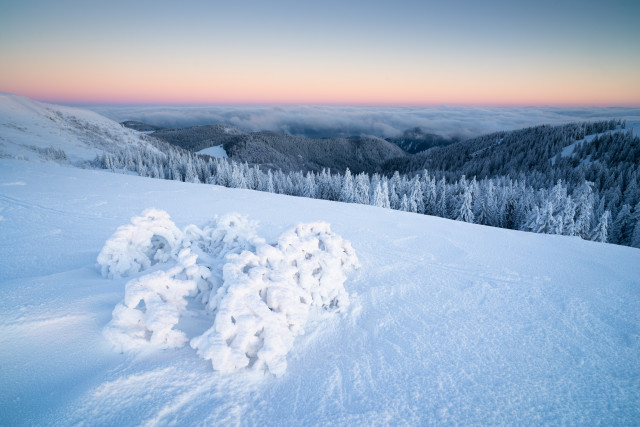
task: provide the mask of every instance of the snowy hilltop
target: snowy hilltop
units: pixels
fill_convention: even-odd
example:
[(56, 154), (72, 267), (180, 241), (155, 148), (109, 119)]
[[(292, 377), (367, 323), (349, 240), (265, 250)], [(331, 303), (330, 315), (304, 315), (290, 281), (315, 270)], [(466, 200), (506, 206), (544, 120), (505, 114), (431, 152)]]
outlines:
[(0, 93), (0, 157), (8, 157), (32, 160), (62, 160), (77, 164), (82, 164), (94, 158), (97, 154), (128, 148), (149, 147), (149, 139), (143, 134), (126, 128), (115, 122), (89, 110), (43, 103), (15, 94)]
[[(547, 225), (574, 231), (557, 235), (532, 233), (465, 222), (481, 212), (491, 212), (499, 194), (490, 181), (436, 181), (434, 176), (376, 178), (376, 182), (347, 175), (273, 173), (219, 159), (204, 160), (88, 112), (36, 103), (11, 95), (2, 95), (0, 130), (0, 425), (355, 425), (394, 424), (425, 425), (584, 424), (635, 425), (640, 418), (640, 249), (579, 238), (569, 220), (600, 209), (590, 183), (571, 194), (563, 184), (526, 193), (502, 180), (512, 202), (525, 193), (532, 227)], [(391, 180), (404, 195), (398, 202), (409, 209), (393, 209)], [(332, 190), (327, 201), (298, 192)], [(460, 221), (435, 216), (428, 208), (462, 216)], [(593, 214), (580, 223), (594, 233)], [(199, 178), (208, 170), (216, 179), (206, 184)], [(423, 204), (431, 196), (452, 204)], [(636, 193), (624, 191), (619, 198), (622, 205)], [(630, 219), (616, 233), (630, 235)], [(109, 170), (91, 168), (106, 161)], [(480, 217), (484, 225), (499, 216)], [(625, 217), (633, 218), (635, 210), (625, 209)]]

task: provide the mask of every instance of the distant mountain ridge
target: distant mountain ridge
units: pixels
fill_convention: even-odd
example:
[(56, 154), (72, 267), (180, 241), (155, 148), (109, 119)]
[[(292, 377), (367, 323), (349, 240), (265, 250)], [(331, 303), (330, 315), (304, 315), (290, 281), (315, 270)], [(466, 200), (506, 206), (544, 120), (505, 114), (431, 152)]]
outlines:
[(164, 127), (149, 124), (138, 121), (129, 120), (129, 121), (120, 122), (122, 123), (120, 124), (127, 128), (142, 132), (153, 132), (165, 129)]
[(429, 149), (434, 147), (445, 146), (461, 141), (461, 138), (457, 137), (453, 137), (447, 138), (437, 134), (426, 132), (421, 127), (414, 127), (414, 128), (403, 131), (403, 134), (397, 137), (389, 137), (384, 139), (397, 145), (405, 151), (411, 154), (415, 154)]
[(209, 147), (222, 145), (229, 156), (233, 160), (285, 171), (321, 171), (324, 167), (340, 171), (348, 168), (357, 173), (364, 171), (372, 173), (380, 170), (381, 165), (394, 158), (401, 158), (407, 155), (400, 147), (384, 139), (370, 136), (343, 138), (325, 138), (319, 139), (288, 135), (270, 131), (246, 133), (230, 125), (216, 124), (217, 125), (197, 126), (179, 129), (170, 129), (154, 132), (152, 136), (192, 152), (196, 152)]

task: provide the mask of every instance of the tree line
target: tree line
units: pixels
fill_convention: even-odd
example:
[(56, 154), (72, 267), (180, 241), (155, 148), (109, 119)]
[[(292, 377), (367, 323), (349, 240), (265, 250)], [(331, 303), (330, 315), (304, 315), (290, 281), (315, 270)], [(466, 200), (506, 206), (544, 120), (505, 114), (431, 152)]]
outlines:
[[(318, 172), (285, 172), (237, 162), (229, 159), (200, 156), (161, 141), (152, 140), (152, 145), (144, 147), (130, 147), (96, 157), (94, 166), (120, 172), (131, 172), (148, 177), (219, 185), (231, 188), (242, 188), (281, 194), (369, 205), (429, 215), (497, 227), (541, 233), (577, 236), (584, 239), (640, 247), (640, 189), (638, 164), (639, 140), (629, 132), (619, 130), (585, 140), (588, 131), (598, 132), (612, 126), (608, 121), (600, 124), (571, 124), (577, 131), (573, 137), (584, 140), (572, 147), (573, 154), (564, 156), (548, 152), (549, 173), (555, 180), (550, 184), (548, 175), (536, 169), (480, 179), (463, 174), (453, 179), (447, 173), (425, 169), (412, 173), (370, 174), (363, 172), (354, 175), (348, 168), (340, 174), (325, 168)], [(575, 155), (586, 155), (589, 161), (573, 165)], [(567, 140), (557, 145), (561, 149), (570, 145)], [(562, 134), (567, 127), (558, 126)]]

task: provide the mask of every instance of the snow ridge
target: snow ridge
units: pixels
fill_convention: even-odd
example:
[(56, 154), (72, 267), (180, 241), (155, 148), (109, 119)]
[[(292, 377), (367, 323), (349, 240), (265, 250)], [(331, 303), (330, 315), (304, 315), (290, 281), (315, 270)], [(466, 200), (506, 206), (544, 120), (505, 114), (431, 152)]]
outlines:
[(269, 244), (255, 233), (257, 224), (238, 214), (229, 214), (216, 218), (201, 229), (192, 224), (180, 232), (165, 211), (147, 209), (138, 217), (132, 218), (131, 224), (120, 227), (106, 243), (98, 257), (104, 277), (117, 278), (135, 274), (159, 264), (155, 271), (132, 279), (125, 286), (125, 299), (114, 308), (111, 321), (104, 327), (103, 334), (120, 352), (156, 349), (180, 348), (190, 339), (176, 326), (186, 311), (190, 298), (203, 303), (202, 311), (215, 315), (212, 327), (201, 335), (191, 339), (191, 345), (200, 356), (211, 361), (214, 371), (231, 372), (247, 367), (257, 370), (267, 370), (277, 376), (283, 375), (287, 368), (286, 356), (293, 346), (295, 337), (303, 333), (310, 310), (342, 311), (349, 306), (349, 296), (344, 287), (347, 273), (359, 267), (358, 259), (350, 243), (332, 232), (328, 223), (300, 224), (281, 235), (276, 245)]

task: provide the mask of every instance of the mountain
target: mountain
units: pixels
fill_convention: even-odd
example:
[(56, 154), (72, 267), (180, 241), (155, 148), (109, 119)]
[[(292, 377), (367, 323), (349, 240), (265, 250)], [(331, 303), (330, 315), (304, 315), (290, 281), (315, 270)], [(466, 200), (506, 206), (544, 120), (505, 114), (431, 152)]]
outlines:
[(221, 145), (231, 143), (246, 134), (233, 126), (220, 124), (196, 126), (174, 129), (165, 129), (153, 133), (153, 136), (164, 141), (192, 152), (197, 152), (207, 148)]
[[(32, 107), (32, 117), (24, 110), (17, 121), (37, 123), (36, 127), (19, 129), (23, 144), (12, 145), (46, 160), (55, 160), (155, 178), (222, 185), (228, 187), (253, 189), (282, 194), (371, 205), (511, 229), (581, 237), (590, 240), (640, 247), (640, 141), (632, 128), (624, 129), (627, 124), (616, 120), (555, 126), (542, 126), (518, 131), (493, 134), (416, 154), (407, 159), (395, 157), (399, 148), (382, 139), (365, 137), (333, 140), (314, 140), (265, 132), (246, 134), (225, 126), (211, 127), (203, 135), (228, 134), (228, 143), (216, 146), (207, 156), (198, 155), (172, 144), (138, 133), (127, 143), (131, 131), (99, 116), (81, 118), (86, 112), (75, 110), (69, 121), (78, 135), (70, 135), (68, 129), (57, 130), (48, 116), (56, 107), (21, 99)], [(66, 133), (65, 139), (76, 145), (67, 147), (73, 152), (82, 147), (84, 159), (70, 160), (65, 151), (49, 143), (36, 128), (48, 126), (50, 136)], [(27, 158), (24, 154), (4, 153), (5, 157)], [(189, 131), (197, 136), (202, 129), (194, 128)], [(391, 158), (381, 168), (379, 159)], [(16, 131), (14, 123), (8, 122), (8, 129)], [(57, 116), (66, 117), (64, 111), (58, 110)], [(41, 148), (28, 144), (37, 140)], [(366, 170), (383, 172), (369, 175)], [(407, 172), (401, 175), (397, 169)]]
[(368, 136), (345, 138), (312, 139), (264, 131), (249, 134), (230, 142), (224, 144), (225, 150), (233, 160), (263, 165), (267, 167), (289, 171), (319, 171), (325, 168), (342, 171), (348, 168), (356, 173), (365, 171), (371, 173), (377, 171), (382, 163), (391, 159), (407, 155), (399, 147), (380, 138)]
[(448, 138), (435, 134), (426, 132), (418, 126), (404, 131), (402, 135), (396, 137), (384, 138), (388, 141), (397, 145), (405, 151), (411, 154), (415, 154), (429, 149), (435, 147), (442, 146), (446, 146), (460, 141), (460, 138), (454, 137)]
[(110, 152), (131, 147), (150, 147), (150, 139), (145, 135), (125, 127), (96, 113), (82, 109), (42, 103), (22, 96), (0, 92), (0, 157), (18, 157), (28, 159), (49, 159), (53, 158), (73, 162), (86, 162), (105, 151)]
[(360, 137), (315, 139), (288, 135), (269, 131), (246, 133), (227, 125), (209, 125), (177, 129), (164, 130), (153, 133), (154, 137), (193, 152), (197, 152), (205, 148), (222, 145), (230, 158), (236, 161), (286, 171), (319, 171), (326, 167), (340, 172), (348, 168), (355, 172), (376, 172), (383, 163), (391, 159), (407, 156), (405, 152), (396, 145), (381, 138), (365, 136)]
[[(640, 306), (640, 250), (570, 238), (499, 229), (375, 207), (164, 180), (0, 158), (0, 358), (0, 416), (6, 425), (146, 424), (161, 425), (238, 424), (370, 425), (382, 422), (419, 425), (438, 424), (490, 425), (501, 424), (634, 424), (640, 417), (638, 402)], [(156, 264), (150, 270), (119, 279), (102, 278), (95, 259), (114, 232), (150, 206), (166, 211), (179, 229), (207, 224), (213, 216), (236, 212), (258, 222), (257, 235), (272, 243), (294, 224), (323, 221), (351, 244), (362, 265), (343, 282), (351, 303), (342, 313), (314, 312), (286, 357), (288, 366), (283, 376), (245, 368), (232, 373), (219, 373), (188, 344), (176, 349), (149, 349), (138, 353), (115, 351), (102, 333), (130, 281), (165, 275), (176, 263)], [(192, 299), (176, 326), (191, 338), (210, 328), (215, 318)]]
[[(508, 230), (372, 206), (180, 181), (193, 174), (215, 171), (235, 185), (251, 185), (244, 179), (259, 171), (222, 159), (205, 159), (82, 110), (47, 105), (13, 96), (0, 97), (0, 332), (0, 420), (6, 425), (235, 424), (371, 425), (376, 423), (493, 425), (516, 424), (633, 424), (639, 419), (640, 335), (640, 250), (568, 237)], [(594, 142), (593, 159), (612, 142), (604, 135), (566, 146), (553, 164), (578, 156)], [(318, 179), (340, 184), (349, 177), (276, 173), (268, 175), (292, 186)], [(113, 346), (113, 328), (127, 328), (138, 349)], [(404, 192), (416, 193), (424, 177), (395, 179)], [(119, 174), (93, 169), (97, 153)], [(463, 187), (463, 207), (472, 185), (443, 184), (444, 193)], [(152, 179), (141, 175), (163, 169), (173, 180)], [(345, 287), (339, 298), (324, 292), (337, 282)], [(356, 270), (343, 272), (341, 262), (346, 253)], [(553, 201), (563, 191), (538, 192)], [(301, 285), (318, 284), (315, 296)], [(119, 274), (101, 274), (116, 263)], [(307, 307), (316, 298), (330, 303)], [(280, 355), (277, 365), (261, 364)], [(219, 307), (201, 297), (206, 291)], [(168, 336), (155, 341), (158, 329)]]
[(138, 121), (131, 121), (127, 121), (121, 122), (122, 126), (141, 132), (150, 133), (161, 130), (166, 129), (163, 127), (149, 124)]

